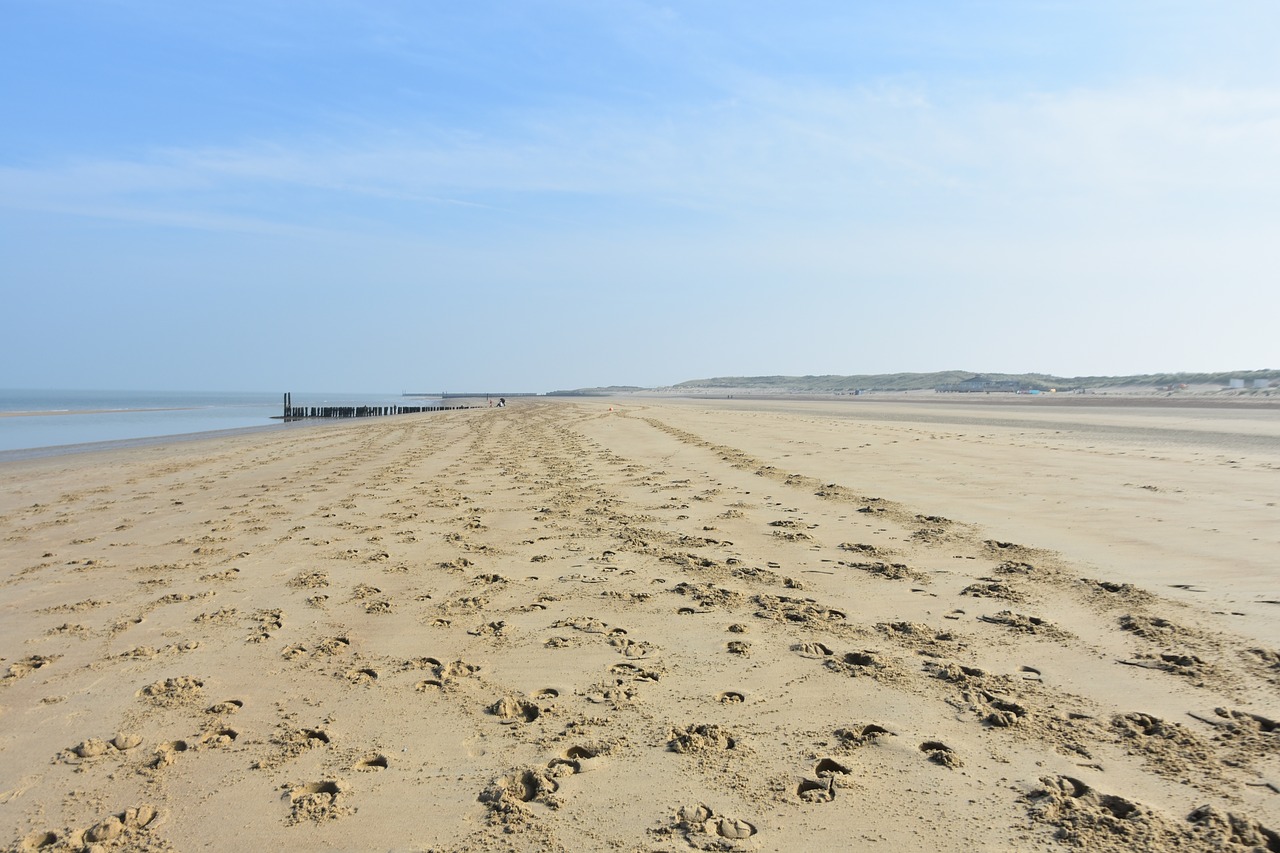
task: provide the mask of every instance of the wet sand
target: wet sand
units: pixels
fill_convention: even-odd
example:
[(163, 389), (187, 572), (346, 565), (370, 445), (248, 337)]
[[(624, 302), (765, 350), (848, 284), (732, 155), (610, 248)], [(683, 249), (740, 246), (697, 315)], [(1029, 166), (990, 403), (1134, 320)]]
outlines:
[(932, 849), (953, 850), (1268, 850), (1280, 845), (1280, 712), (1280, 413), (1275, 410), (963, 403), (604, 399), (569, 402), (516, 399), (506, 408), (446, 412), (0, 463), (0, 843), (17, 849), (656, 850)]

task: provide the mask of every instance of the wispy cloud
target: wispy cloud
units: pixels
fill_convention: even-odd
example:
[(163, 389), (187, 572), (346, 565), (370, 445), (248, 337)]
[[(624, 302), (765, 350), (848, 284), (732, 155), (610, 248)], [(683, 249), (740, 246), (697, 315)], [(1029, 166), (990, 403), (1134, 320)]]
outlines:
[[(219, 229), (231, 212), (282, 226), (318, 225), (358, 201), (364, 217), (394, 228), (403, 204), (463, 207), (502, 215), (534, 208), (534, 200), (561, 195), (622, 208), (635, 204), (698, 213), (713, 222), (877, 219), (885, 224), (925, 214), (931, 222), (971, 223), (975, 217), (1034, 203), (1043, 215), (1069, 216), (1121, 204), (1133, 215), (1177, 213), (1228, 222), (1259, 198), (1280, 192), (1280, 90), (1193, 87), (1147, 84), (1100, 91), (1084, 89), (997, 99), (923, 87), (881, 86), (848, 90), (768, 84), (742, 91), (735, 99), (643, 115), (586, 107), (573, 114), (530, 114), (502, 133), (433, 126), (396, 126), (342, 139), (298, 137), (215, 147), (156, 149), (129, 160), (90, 160), (0, 169), (0, 205), (23, 209), (52, 209), (111, 217), (113, 211), (168, 210), (160, 219)], [(300, 192), (316, 193), (306, 209), (290, 209), (289, 197)]]

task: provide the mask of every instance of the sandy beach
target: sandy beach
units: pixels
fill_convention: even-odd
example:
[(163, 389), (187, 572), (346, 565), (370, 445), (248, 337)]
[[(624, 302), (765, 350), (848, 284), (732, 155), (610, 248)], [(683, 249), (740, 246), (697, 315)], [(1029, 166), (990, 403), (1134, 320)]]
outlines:
[(1280, 411), (1273, 408), (969, 401), (617, 400), (514, 399), (507, 408), (433, 413), (0, 463), (0, 847), (17, 850), (1061, 850), (1280, 851)]

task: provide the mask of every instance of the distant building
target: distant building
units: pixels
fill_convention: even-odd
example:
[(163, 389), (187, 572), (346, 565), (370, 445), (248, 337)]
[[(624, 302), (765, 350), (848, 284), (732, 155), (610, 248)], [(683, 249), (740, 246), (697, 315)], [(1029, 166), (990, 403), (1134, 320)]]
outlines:
[(993, 380), (980, 375), (975, 375), (970, 378), (957, 383), (942, 385), (935, 388), (936, 393), (989, 393), (993, 392), (1018, 393), (1028, 389), (1021, 383), (1015, 380)]
[(1243, 389), (1245, 386), (1245, 380), (1242, 378), (1233, 378), (1229, 380), (1229, 388), (1234, 389)]

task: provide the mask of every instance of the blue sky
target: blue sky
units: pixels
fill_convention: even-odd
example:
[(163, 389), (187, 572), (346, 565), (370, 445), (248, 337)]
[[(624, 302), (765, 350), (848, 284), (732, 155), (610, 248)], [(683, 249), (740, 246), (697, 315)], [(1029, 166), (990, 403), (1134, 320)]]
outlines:
[(1280, 7), (1272, 2), (795, 2), (472, 2), (0, 0), (0, 280), (5, 304), (0, 387), (229, 389), (546, 390), (606, 384), (660, 385), (715, 375), (859, 373), (962, 369), (1071, 375), (1280, 367), (1280, 51)]

